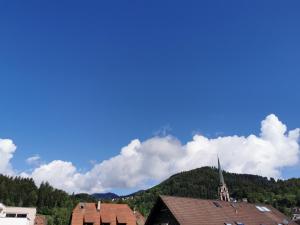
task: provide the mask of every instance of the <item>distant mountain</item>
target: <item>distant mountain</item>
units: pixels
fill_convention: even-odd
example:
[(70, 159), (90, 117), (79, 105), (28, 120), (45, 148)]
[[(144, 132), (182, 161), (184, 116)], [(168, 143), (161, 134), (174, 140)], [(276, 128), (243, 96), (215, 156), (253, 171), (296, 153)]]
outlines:
[[(218, 171), (216, 168), (204, 167), (176, 174), (163, 182), (147, 190), (139, 192), (133, 195), (133, 198), (129, 198), (125, 201), (133, 208), (137, 209), (143, 214), (147, 216), (155, 201), (158, 195), (166, 195), (188, 197), (207, 199), (218, 199), (218, 190), (219, 180)], [(224, 172), (224, 178), (230, 192), (230, 196), (238, 200), (243, 198), (247, 198), (249, 202), (253, 203), (258, 202), (270, 204), (286, 214), (289, 215), (292, 207), (300, 207), (300, 179), (276, 180), (255, 175), (243, 174), (237, 174)]]
[(121, 198), (125, 198), (134, 196), (144, 192), (146, 190), (141, 190), (134, 192), (130, 194), (126, 195), (118, 196)]
[(126, 198), (125, 199), (139, 194), (140, 193), (144, 192), (144, 190), (140, 190), (138, 191), (137, 191), (133, 193), (126, 195), (119, 195), (115, 193), (110, 192), (104, 193), (95, 193), (91, 195), (91, 196), (97, 200), (107, 200), (118, 199), (122, 199)]
[(109, 200), (113, 199), (120, 198), (120, 196), (116, 194), (111, 192), (106, 192), (108, 193), (96, 193), (92, 194), (93, 197), (98, 200)]

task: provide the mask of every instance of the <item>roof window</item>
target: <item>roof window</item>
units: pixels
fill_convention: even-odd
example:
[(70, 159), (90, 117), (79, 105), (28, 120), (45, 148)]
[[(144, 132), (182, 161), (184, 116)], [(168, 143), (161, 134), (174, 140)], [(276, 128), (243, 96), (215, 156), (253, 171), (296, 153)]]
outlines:
[(264, 206), (256, 206), (257, 209), (262, 212), (269, 212), (272, 211), (268, 208)]
[(236, 223), (235, 221), (236, 225), (244, 225), (244, 223), (236, 221)]

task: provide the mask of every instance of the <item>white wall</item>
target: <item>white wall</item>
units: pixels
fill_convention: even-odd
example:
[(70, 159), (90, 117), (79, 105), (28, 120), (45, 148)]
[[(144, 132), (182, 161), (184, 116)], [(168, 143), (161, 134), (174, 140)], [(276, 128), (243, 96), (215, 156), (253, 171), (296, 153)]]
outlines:
[(30, 224), (28, 219), (26, 218), (0, 218), (0, 225), (28, 225)]
[[(6, 210), (6, 214), (12, 213), (15, 214), (27, 214), (28, 221), (29, 221), (28, 225), (34, 225), (34, 221), (36, 216), (36, 208), (17, 207), (6, 207), (5, 212)], [(19, 218), (15, 218), (16, 220), (21, 219)], [(12, 225), (16, 225), (15, 224), (12, 224)], [(1, 222), (0, 225), (2, 225)], [(17, 225), (19, 225), (20, 224), (16, 224)], [(23, 223), (21, 224), (23, 225)], [(9, 223), (8, 225), (10, 225)]]

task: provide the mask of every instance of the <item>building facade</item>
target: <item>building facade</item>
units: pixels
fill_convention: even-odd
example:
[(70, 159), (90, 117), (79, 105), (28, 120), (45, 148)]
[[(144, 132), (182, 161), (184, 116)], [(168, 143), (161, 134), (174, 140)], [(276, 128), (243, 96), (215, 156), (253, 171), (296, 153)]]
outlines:
[(36, 213), (36, 208), (15, 207), (8, 207), (3, 204), (0, 203), (0, 225), (35, 225)]
[(296, 207), (292, 209), (293, 220), (299, 224), (300, 224), (300, 208)]

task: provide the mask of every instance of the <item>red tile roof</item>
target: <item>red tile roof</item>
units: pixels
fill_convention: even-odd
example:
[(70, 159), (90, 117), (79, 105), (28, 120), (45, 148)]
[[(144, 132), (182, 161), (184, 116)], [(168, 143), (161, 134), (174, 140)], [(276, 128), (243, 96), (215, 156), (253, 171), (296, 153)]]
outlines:
[[(236, 222), (240, 222), (247, 225), (272, 225), (283, 224), (283, 220), (288, 218), (273, 207), (259, 204), (256, 205), (260, 206), (264, 206), (271, 211), (263, 212), (257, 209), (255, 204), (253, 204), (242, 202), (235, 203), (222, 201), (206, 200), (190, 198), (177, 197), (165, 196), (159, 196), (164, 203), (169, 209), (180, 225), (225, 225), (223, 223), (236, 224)], [(296, 225), (296, 222), (290, 222), (289, 225)]]
[(97, 209), (97, 204), (93, 203), (79, 203), (74, 209), (72, 215), (71, 225), (83, 225), (83, 223), (92, 223), (95, 225), (100, 225), (102, 221), (102, 223), (110, 223), (110, 225), (115, 225), (118, 223), (125, 223), (128, 225), (136, 225), (136, 219), (132, 211), (127, 204), (119, 204), (105, 203), (101, 203), (99, 212)]

